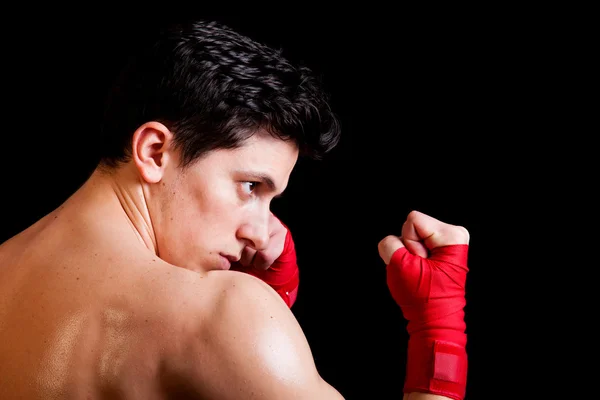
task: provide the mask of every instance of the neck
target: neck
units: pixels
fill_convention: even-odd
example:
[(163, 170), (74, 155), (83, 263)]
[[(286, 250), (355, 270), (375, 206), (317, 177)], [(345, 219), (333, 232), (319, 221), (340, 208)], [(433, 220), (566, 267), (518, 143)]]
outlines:
[(148, 209), (146, 198), (144, 194), (142, 181), (134, 168), (129, 164), (109, 172), (96, 169), (82, 188), (86, 196), (94, 201), (98, 201), (113, 208), (118, 210), (125, 219), (132, 229), (134, 233), (144, 246), (156, 254), (158, 253), (156, 238)]

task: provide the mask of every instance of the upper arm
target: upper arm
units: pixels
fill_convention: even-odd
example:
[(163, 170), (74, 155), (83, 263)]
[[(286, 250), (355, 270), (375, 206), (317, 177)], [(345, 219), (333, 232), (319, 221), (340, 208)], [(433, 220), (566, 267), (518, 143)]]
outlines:
[(180, 369), (184, 385), (201, 398), (238, 399), (242, 398), (273, 399), (342, 399), (341, 395), (321, 378), (316, 368), (312, 354), (306, 338), (293, 314), (276, 293), (268, 286), (254, 277), (240, 273), (231, 273), (217, 285), (215, 297), (211, 304), (211, 311), (199, 320), (199, 326), (190, 339), (190, 344), (186, 351), (185, 367)]

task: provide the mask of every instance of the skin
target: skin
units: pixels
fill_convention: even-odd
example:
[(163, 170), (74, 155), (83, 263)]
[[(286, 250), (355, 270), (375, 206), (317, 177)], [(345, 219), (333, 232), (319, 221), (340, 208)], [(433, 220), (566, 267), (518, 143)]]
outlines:
[[(231, 260), (240, 260), (246, 264), (254, 262), (263, 268), (280, 252), (281, 226), (269, 211), (270, 202), (284, 190), (299, 155), (296, 147), (259, 131), (239, 149), (213, 151), (182, 171), (177, 150), (172, 145), (172, 133), (163, 125), (152, 121), (134, 132), (132, 160), (111, 173), (98, 169), (64, 204), (0, 246), (0, 356), (9, 362), (0, 363), (0, 399), (24, 398), (151, 399), (191, 398), (196, 399), (342, 399), (341, 394), (322, 379), (315, 366), (308, 342), (289, 308), (272, 288), (250, 275), (229, 270)], [(413, 393), (411, 399), (431, 399), (440, 397)]]

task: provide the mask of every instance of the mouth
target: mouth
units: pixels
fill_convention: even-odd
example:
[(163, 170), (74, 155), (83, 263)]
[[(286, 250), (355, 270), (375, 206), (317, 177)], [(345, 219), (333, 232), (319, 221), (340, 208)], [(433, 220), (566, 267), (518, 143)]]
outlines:
[(221, 256), (225, 258), (231, 263), (237, 262), (241, 259), (240, 258), (239, 256), (234, 256), (221, 253), (220, 254)]

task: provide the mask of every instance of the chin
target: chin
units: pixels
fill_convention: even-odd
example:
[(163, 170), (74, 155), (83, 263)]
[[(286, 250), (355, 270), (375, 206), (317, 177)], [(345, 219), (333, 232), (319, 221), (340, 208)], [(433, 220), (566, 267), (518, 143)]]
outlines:
[(199, 262), (176, 263), (173, 265), (177, 265), (183, 268), (194, 272), (201, 273), (210, 271), (214, 271), (231, 270), (231, 262), (226, 258), (218, 254), (217, 256), (202, 260)]
[(230, 270), (231, 266), (231, 262), (226, 258), (224, 256), (218, 255), (218, 259), (217, 261), (214, 269), (217, 270)]

